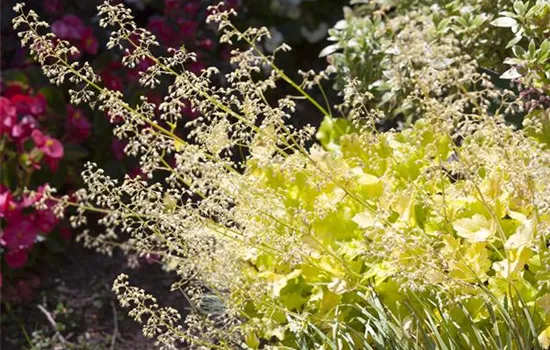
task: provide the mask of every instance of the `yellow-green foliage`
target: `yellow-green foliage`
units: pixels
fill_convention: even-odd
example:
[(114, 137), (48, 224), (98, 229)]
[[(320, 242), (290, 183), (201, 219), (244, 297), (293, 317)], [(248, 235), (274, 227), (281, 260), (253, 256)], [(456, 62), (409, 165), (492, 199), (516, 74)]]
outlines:
[[(421, 119), (411, 127), (400, 132), (365, 134), (353, 133), (341, 136), (338, 151), (311, 150), (311, 156), (316, 164), (288, 170), (285, 162), (260, 165), (250, 162), (246, 174), (256, 186), (269, 189), (280, 195), (280, 207), (273, 213), (280, 224), (271, 234), (299, 235), (299, 241), (305, 256), (297, 263), (283, 253), (250, 248), (244, 257), (245, 286), (239, 296), (246, 301), (247, 315), (253, 318), (254, 328), (249, 336), (249, 346), (259, 345), (257, 338), (269, 339), (273, 336), (294, 347), (293, 322), (289, 322), (288, 313), (295, 313), (329, 333), (335, 320), (349, 324), (357, 314), (353, 304), (366, 305), (362, 295), (372, 287), (391, 311), (405, 319), (410, 312), (407, 304), (412, 302), (407, 293), (412, 291), (428, 299), (436, 294), (442, 297), (449, 313), (467, 335), (469, 327), (489, 325), (490, 316), (483, 302), (491, 293), (503, 301), (507, 297), (518, 303), (525, 303), (531, 311), (539, 333), (550, 325), (549, 306), (550, 251), (548, 247), (550, 215), (537, 207), (539, 190), (547, 193), (548, 158), (541, 152), (538, 144), (502, 124), (487, 121), (485, 128), (465, 137), (459, 147), (444, 128)], [(475, 324), (452, 310), (459, 301), (466, 305)], [(266, 286), (264, 295), (251, 298), (247, 291)], [(333, 181), (318, 181), (322, 173), (333, 175)], [(264, 205), (253, 201), (242, 204), (246, 207)], [(365, 325), (355, 324), (360, 333)], [(261, 226), (264, 220), (257, 218), (256, 224)]]
[[(231, 12), (215, 6), (209, 19), (220, 26), (222, 41), (240, 48), (232, 52), (233, 71), (213, 80), (218, 71), (211, 67), (197, 75), (184, 68), (196, 58), (183, 47), (157, 57), (158, 42), (151, 33), (136, 26), (129, 8), (107, 2), (99, 7), (100, 25), (112, 30), (107, 47), (124, 49), (123, 65), (132, 68), (145, 57), (154, 63), (141, 75), (141, 85), (154, 88), (161, 78), (172, 79), (159, 112), (145, 97), (136, 105), (125, 102), (120, 92), (106, 89), (91, 65), (69, 61), (77, 49), (45, 32), (49, 25), (19, 4), (14, 22), (23, 41), (54, 84), (72, 83), (71, 101), (96, 107), (121, 120), (114, 130), (115, 136), (128, 141), (126, 152), (138, 158), (145, 177), (113, 179), (91, 163), (81, 175), (87, 186), (72, 197), (54, 198), (50, 189), (44, 189), (37, 206), (51, 199), (60, 203), (55, 212), (62, 216), (64, 208), (77, 207), (71, 223), (76, 227), (87, 223), (86, 210), (100, 214), (105, 233), (80, 235), (86, 245), (110, 254), (115, 247), (129, 253), (158, 255), (166, 269), (175, 271), (179, 278), (172, 289), (184, 293), (192, 307), (184, 322), (178, 310), (167, 307), (120, 275), (113, 287), (122, 305), (131, 308), (130, 315), (143, 326), (145, 336), (154, 337), (165, 350), (189, 345), (199, 349), (287, 347), (306, 349), (388, 348), (393, 349), (524, 349), (550, 346), (550, 154), (547, 149), (548, 109), (543, 102), (530, 107), (518, 93), (496, 85), (490, 76), (479, 71), (479, 61), (462, 52), (451, 33), (434, 42), (428, 34), (438, 29), (433, 24), (405, 26), (385, 74), (398, 82), (406, 76), (406, 94), (392, 96), (396, 106), (414, 112), (410, 125), (381, 133), (379, 126), (393, 114), (376, 107), (376, 94), (365, 94), (360, 82), (348, 78), (342, 90), (344, 118), (334, 119), (335, 108), (323, 107), (303, 89), (319, 85), (325, 74), (304, 73), (304, 82), (297, 84), (254, 44), (270, 34), (266, 28), (238, 30), (230, 21)], [(294, 88), (302, 100), (309, 100), (326, 119), (317, 134), (322, 144), (309, 147), (315, 131), (312, 127), (294, 129), (285, 122), (295, 111), (297, 96), (285, 96), (270, 104), (268, 91), (284, 81)], [(505, 121), (526, 111), (541, 113), (525, 130), (515, 130)], [(203, 116), (187, 124), (180, 112), (183, 101), (189, 101)], [(536, 56), (545, 57), (548, 46), (542, 45)], [(183, 125), (190, 131), (185, 137), (179, 136)], [(283, 44), (276, 51), (289, 49)]]

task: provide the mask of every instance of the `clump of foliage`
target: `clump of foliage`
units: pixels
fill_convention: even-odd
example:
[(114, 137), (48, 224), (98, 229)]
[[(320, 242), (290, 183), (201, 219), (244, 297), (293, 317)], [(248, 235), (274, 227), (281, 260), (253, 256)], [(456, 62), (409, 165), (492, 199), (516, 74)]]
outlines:
[[(159, 45), (152, 33), (135, 25), (130, 9), (107, 2), (99, 7), (100, 25), (112, 29), (108, 47), (126, 51), (122, 64), (131, 68), (146, 58), (153, 63), (139, 77), (144, 87), (154, 88), (164, 76), (172, 81), (156, 115), (154, 106), (145, 96), (137, 103), (125, 102), (121, 92), (108, 89), (90, 65), (71, 61), (77, 49), (43, 30), (49, 26), (19, 4), (14, 25), (52, 83), (72, 83), (71, 102), (88, 104), (120, 119), (113, 133), (128, 142), (125, 151), (138, 158), (146, 176), (116, 180), (91, 163), (82, 174), (88, 188), (77, 191), (74, 198), (56, 197), (51, 189), (44, 190), (37, 206), (48, 200), (57, 202), (60, 209), (75, 208), (70, 222), (76, 227), (87, 224), (86, 210), (97, 213), (106, 232), (97, 236), (86, 231), (80, 237), (86, 245), (110, 254), (115, 247), (124, 251), (158, 255), (167, 269), (175, 271), (180, 278), (172, 287), (189, 299), (192, 309), (184, 321), (176, 309), (161, 306), (155, 297), (130, 284), (127, 276), (120, 276), (112, 286), (123, 306), (130, 307), (130, 315), (143, 325), (144, 335), (156, 338), (162, 348), (171, 349), (187, 344), (200, 349), (253, 348), (353, 349), (358, 348), (502, 348), (546, 348), (550, 346), (550, 183), (550, 154), (538, 135), (507, 125), (506, 118), (525, 111), (526, 101), (514, 91), (496, 86), (488, 75), (479, 72), (476, 55), (469, 56), (455, 47), (459, 40), (448, 36), (427, 46), (425, 34), (435, 28), (429, 21), (421, 28), (406, 24), (409, 49), (400, 51), (391, 67), (396, 76), (410, 65), (412, 93), (401, 104), (414, 103), (415, 121), (401, 130), (379, 131), (379, 124), (392, 113), (371, 107), (376, 94), (366, 93), (361, 81), (350, 79), (343, 88), (344, 103), (340, 108), (350, 122), (335, 119), (329, 106), (323, 107), (305, 91), (327, 76), (306, 74), (302, 83), (295, 83), (255, 45), (269, 34), (268, 28), (237, 29), (230, 21), (233, 10), (214, 6), (209, 20), (219, 25), (222, 42), (235, 46), (231, 54), (232, 71), (225, 75), (226, 86), (216, 85), (216, 67), (193, 72), (185, 68), (196, 56), (181, 47), (159, 56), (152, 53)], [(309, 146), (315, 128), (294, 129), (285, 122), (295, 110), (297, 97), (310, 101), (328, 120), (318, 132), (322, 145)], [(286, 96), (271, 104), (266, 95), (282, 81), (295, 88), (299, 96)], [(202, 116), (187, 123), (180, 113), (183, 104), (191, 104)], [(446, 58), (440, 66), (417, 64), (422, 57), (431, 62), (435, 57)], [(176, 133), (184, 126), (190, 131), (185, 139)], [(290, 49), (284, 43), (273, 52)]]
[[(331, 43), (321, 54), (326, 55), (339, 78), (339, 86), (343, 85), (348, 76), (358, 80), (363, 90), (373, 93), (376, 97), (370, 104), (386, 111), (389, 117), (396, 117), (409, 122), (420, 117), (415, 99), (418, 92), (424, 88), (421, 84), (428, 81), (437, 85), (427, 91), (445, 95), (453, 86), (447, 83), (458, 78), (463, 65), (475, 62), (474, 70), (488, 75), (495, 84), (506, 87), (507, 82), (499, 79), (521, 79), (524, 86), (537, 90), (529, 90), (533, 95), (545, 97), (548, 93), (549, 50), (548, 27), (550, 20), (550, 6), (547, 1), (514, 1), (455, 0), (451, 1), (355, 1), (356, 7), (345, 10), (345, 18), (339, 22), (329, 31)], [(477, 89), (476, 81), (463, 81), (463, 87), (469, 90)], [(513, 65), (507, 70), (506, 65)]]

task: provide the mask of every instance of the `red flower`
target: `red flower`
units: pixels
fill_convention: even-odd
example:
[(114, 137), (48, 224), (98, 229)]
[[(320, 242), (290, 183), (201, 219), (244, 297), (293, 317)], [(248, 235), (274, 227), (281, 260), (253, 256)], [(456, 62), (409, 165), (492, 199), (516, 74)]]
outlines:
[(77, 143), (81, 143), (85, 141), (89, 138), (91, 131), (91, 124), (88, 120), (83, 114), (81, 110), (69, 105), (67, 108), (67, 119), (65, 125), (65, 131), (67, 138), (70, 142)]
[(18, 94), (26, 94), (23, 84), (19, 82), (8, 82), (6, 87), (2, 90), (2, 93), (5, 97), (10, 98)]
[(144, 72), (155, 63), (149, 58), (144, 58), (146, 59), (141, 60), (134, 69), (130, 69), (127, 76), (129, 80), (136, 82), (140, 79), (140, 72)]
[(63, 8), (61, 1), (62, 0), (45, 0), (42, 5), (43, 5), (44, 10), (48, 13), (54, 15), (56, 15), (62, 12)]
[(59, 233), (62, 239), (67, 240), (65, 241), (70, 241), (72, 236), (72, 233), (69, 227), (65, 226), (64, 226), (59, 229)]
[(204, 63), (203, 63), (199, 61), (194, 61), (196, 62), (192, 62), (188, 63), (186, 68), (191, 72), (197, 75), (199, 75), (205, 67)]
[(86, 29), (84, 24), (82, 20), (78, 17), (74, 15), (66, 15), (61, 19), (53, 23), (51, 27), (52, 32), (58, 37), (62, 39), (71, 39), (80, 40), (83, 36), (84, 32)]
[(117, 76), (110, 71), (108, 70), (104, 70), (101, 75), (102, 79), (103, 80), (105, 85), (108, 89), (118, 91), (122, 91), (124, 87), (122, 80)]
[(17, 122), (17, 110), (10, 100), (4, 97), (0, 97), (0, 135), (5, 134), (11, 134), (12, 129)]
[(176, 10), (178, 10), (179, 1), (177, 0), (164, 0), (164, 11), (165, 15), (169, 15), (175, 13)]
[(135, 167), (128, 172), (128, 176), (133, 179), (139, 176), (142, 179), (146, 179), (147, 177), (140, 167)]
[(87, 27), (83, 32), (81, 38), (80, 37), (81, 43), (80, 41), (81, 46), (83, 49), (83, 51), (93, 55), (96, 55), (98, 51), (98, 42), (97, 38), (93, 35), (92, 29), (91, 27)]
[(127, 142), (121, 140), (115, 137), (114, 136), (111, 146), (111, 150), (112, 150), (115, 157), (119, 161), (123, 159), (125, 155), (124, 148), (126, 147), (127, 143)]
[(198, 2), (188, 2), (184, 4), (184, 9), (185, 13), (189, 15), (190, 17), (194, 17), (197, 14), (201, 7), (201, 4)]
[(196, 31), (198, 27), (197, 22), (189, 20), (185, 20), (181, 18), (180, 17), (177, 21), (180, 33), (179, 32), (179, 37), (184, 40), (186, 41), (190, 41), (194, 40), (196, 35)]
[(57, 225), (59, 223), (59, 219), (56, 217), (51, 209), (41, 210), (36, 212), (34, 222), (36, 226), (42, 234), (46, 235), (53, 231), (53, 230)]
[(37, 235), (37, 231), (32, 217), (28, 216), (18, 215), (16, 219), (10, 220), (4, 230), (4, 233), (0, 242), (11, 250), (16, 249), (21, 249), (29, 247), (33, 245)]
[(21, 268), (27, 263), (28, 259), (28, 249), (16, 249), (14, 250), (10, 250), (6, 253), (4, 257), (7, 264), (10, 268), (16, 269)]
[(224, 3), (224, 7), (227, 9), (235, 9), (240, 6), (241, 1), (239, 0), (225, 0)]
[[(98, 53), (98, 40), (93, 34), (92, 28), (85, 25), (81, 19), (74, 15), (66, 15), (66, 16), (52, 24), (51, 29), (54, 34), (61, 39), (69, 40), (75, 46), (85, 52), (94, 55)], [(79, 58), (79, 55), (74, 55), (77, 56), (71, 58)]]
[(20, 94), (16, 94), (11, 97), (11, 101), (16, 107), (18, 113), (22, 115), (30, 114), (34, 116), (40, 115), (44, 113), (46, 109), (46, 102), (45, 97), (41, 94), (39, 94), (34, 97), (27, 95)]
[(164, 18), (156, 17), (158, 18), (151, 18), (147, 26), (147, 29), (157, 36), (160, 42), (165, 45), (172, 46), (175, 42), (178, 35), (174, 30), (174, 29), (169, 26)]

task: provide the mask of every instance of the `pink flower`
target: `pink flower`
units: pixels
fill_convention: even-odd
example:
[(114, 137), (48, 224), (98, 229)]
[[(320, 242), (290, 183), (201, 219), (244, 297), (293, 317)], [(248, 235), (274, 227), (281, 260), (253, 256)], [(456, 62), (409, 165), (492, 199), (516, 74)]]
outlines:
[(208, 51), (212, 51), (212, 50), (214, 47), (214, 41), (208, 38), (207, 39), (201, 40), (199, 44), (200, 47)]
[(7, 264), (10, 268), (17, 269), (21, 268), (27, 263), (28, 259), (28, 249), (16, 249), (14, 250), (10, 250), (6, 253), (4, 257)]
[(36, 191), (36, 194), (32, 196), (30, 195), (24, 194), (21, 199), (19, 203), (19, 206), (23, 208), (28, 208), (34, 206), (35, 203), (40, 200), (47, 185), (46, 183), (45, 185), (39, 186)]
[(53, 23), (51, 27), (52, 32), (58, 37), (62, 39), (71, 39), (80, 40), (83, 36), (85, 30), (85, 26), (82, 20), (78, 17), (74, 15), (66, 15), (61, 19)]
[(80, 44), (83, 49), (83, 51), (93, 55), (96, 55), (98, 51), (98, 46), (99, 46), (97, 38), (93, 35), (92, 29), (91, 27), (87, 27), (83, 32), (81, 37), (80, 40), (81, 40)]
[(127, 143), (127, 142), (121, 140), (115, 137), (114, 137), (111, 145), (111, 149), (115, 157), (119, 161), (123, 159), (125, 155), (124, 148), (126, 147)]
[(5, 217), (10, 208), (10, 205), (12, 198), (11, 192), (7, 191), (3, 193), (0, 193), (0, 217)]
[(10, 100), (4, 97), (0, 97), (0, 135), (5, 134), (11, 134), (12, 129), (17, 122), (17, 110)]
[(59, 159), (63, 157), (64, 151), (63, 146), (60, 141), (48, 135), (44, 135), (39, 129), (34, 129), (31, 134), (31, 136), (37, 148), (41, 150), (45, 154), (47, 158), (55, 159)]
[(4, 233), (2, 237), (2, 244), (9, 248), (10, 250), (27, 248), (33, 245), (37, 235), (37, 231), (32, 217), (30, 216), (18, 215), (18, 217), (10, 220), (4, 230)]
[(44, 135), (39, 129), (34, 129), (31, 134), (33, 140), (37, 149), (43, 152), (45, 156), (43, 159), (45, 164), (47, 164), (51, 171), (55, 173), (58, 167), (60, 159), (64, 156), (64, 150), (63, 146), (60, 141), (48, 135)]
[(77, 143), (81, 143), (85, 141), (89, 138), (91, 131), (91, 124), (88, 120), (83, 114), (81, 110), (69, 105), (67, 108), (67, 119), (65, 125), (65, 131), (67, 138), (69, 142)]
[(13, 197), (9, 189), (8, 189), (1, 185), (0, 192), (0, 216), (8, 221), (15, 217), (17, 217), (21, 209), (13, 199)]
[(36, 129), (39, 125), (35, 118), (29, 115), (25, 115), (21, 120), (21, 121), (12, 128), (11, 135), (16, 141), (20, 143), (30, 136), (32, 132), (32, 130)]

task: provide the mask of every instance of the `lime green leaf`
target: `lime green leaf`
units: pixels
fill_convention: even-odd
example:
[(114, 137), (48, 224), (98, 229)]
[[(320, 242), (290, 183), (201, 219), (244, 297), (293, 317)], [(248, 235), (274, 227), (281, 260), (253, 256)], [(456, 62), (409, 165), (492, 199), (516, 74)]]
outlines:
[(504, 246), (508, 249), (515, 249), (526, 246), (530, 245), (533, 241), (535, 233), (536, 225), (535, 218), (531, 218), (533, 219), (523, 221), (523, 223), (517, 230), (514, 234), (509, 237)]
[(487, 272), (491, 266), (491, 262), (489, 259), (489, 255), (484, 243), (474, 243), (465, 250), (459, 260), (454, 263), (450, 264), (451, 276), (458, 279), (471, 282), (479, 280), (487, 280)]
[(493, 268), (501, 277), (506, 278), (522, 270), (524, 265), (529, 261), (533, 254), (532, 250), (521, 247), (516, 250), (512, 250), (509, 255), (509, 258), (493, 264)]
[(369, 210), (362, 212), (355, 215), (352, 219), (352, 221), (356, 223), (360, 228), (383, 227), (383, 225), (379, 222), (376, 219)]
[(538, 340), (540, 344), (543, 349), (547, 349), (550, 348), (550, 326), (543, 331), (539, 334), (538, 339)]
[(479, 214), (474, 214), (471, 218), (467, 218), (458, 220), (453, 223), (453, 227), (459, 236), (466, 239), (468, 241), (473, 243), (478, 242), (486, 242), (493, 233), (490, 221), (489, 221), (483, 216)]
[(342, 280), (338, 278), (334, 278), (327, 286), (328, 290), (336, 294), (342, 294), (347, 291), (348, 291), (348, 287), (346, 281)]

